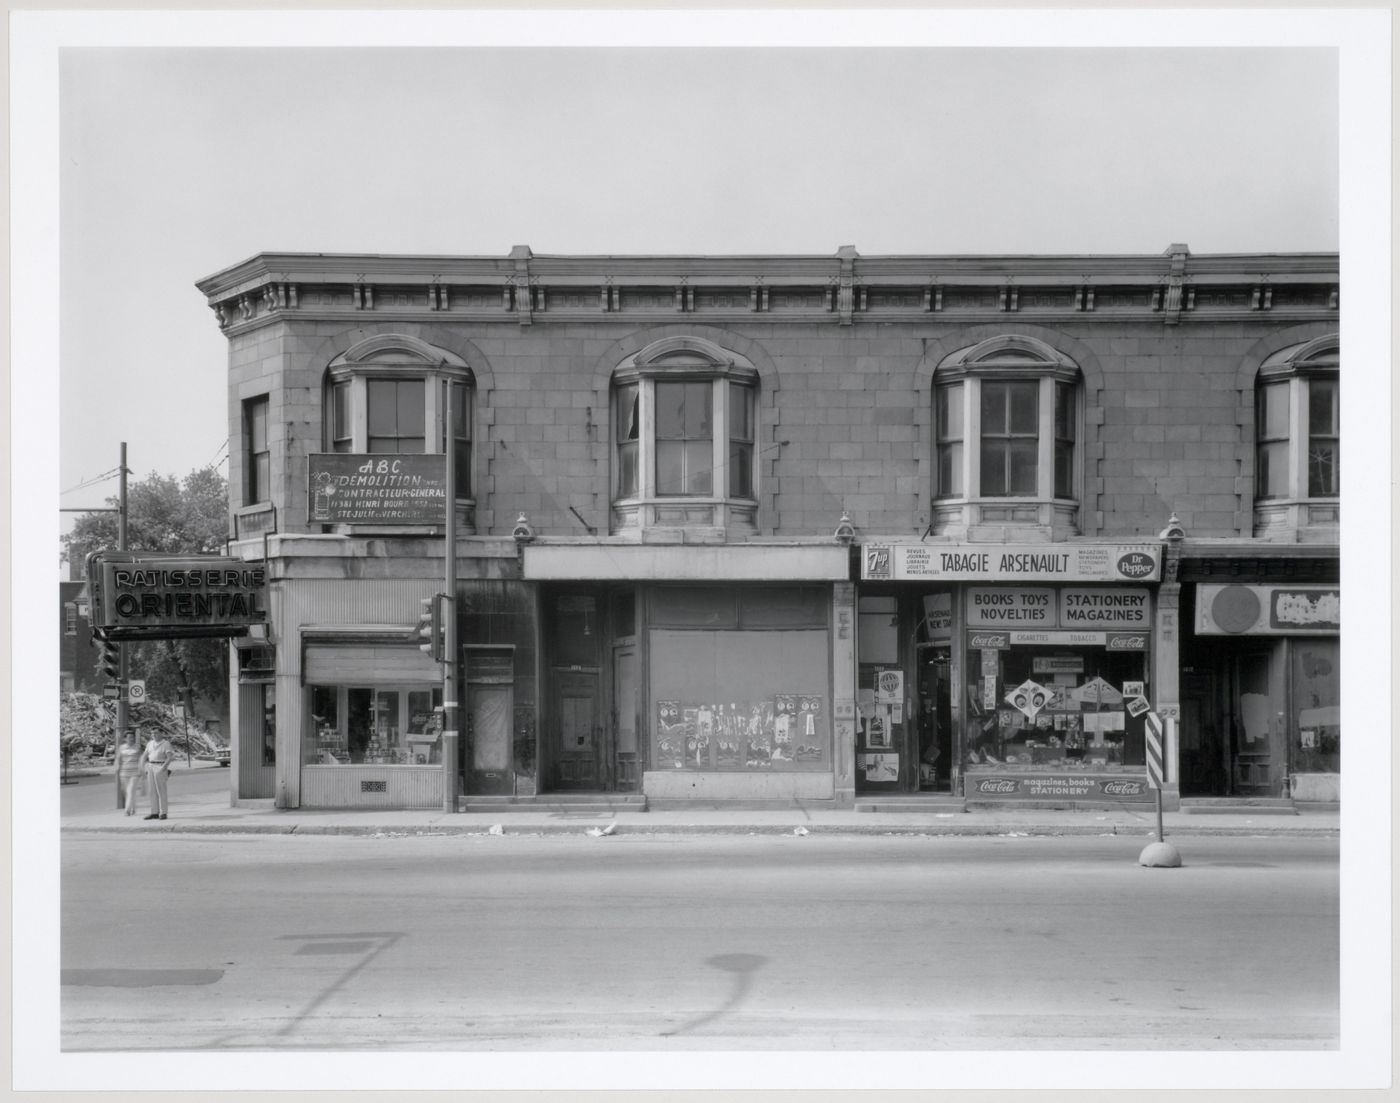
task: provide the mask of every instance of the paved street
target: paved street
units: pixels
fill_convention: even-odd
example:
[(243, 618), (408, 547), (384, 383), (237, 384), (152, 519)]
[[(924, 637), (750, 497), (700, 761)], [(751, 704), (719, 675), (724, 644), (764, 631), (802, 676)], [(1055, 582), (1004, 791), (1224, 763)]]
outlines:
[(1137, 865), (1141, 838), (966, 838), (890, 836), (338, 837), (77, 834), (62, 841), (62, 1040), (67, 1051), (170, 1049), (582, 1050), (1333, 1048), (1338, 1028), (1338, 842), (1328, 838), (1195, 838), (1181, 841), (1185, 868), (1153, 871)]

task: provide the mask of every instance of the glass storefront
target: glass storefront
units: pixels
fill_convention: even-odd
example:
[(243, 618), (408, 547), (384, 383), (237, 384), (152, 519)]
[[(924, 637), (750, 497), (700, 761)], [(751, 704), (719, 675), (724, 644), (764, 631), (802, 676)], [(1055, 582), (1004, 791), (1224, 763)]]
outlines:
[(403, 686), (322, 686), (309, 687), (311, 721), (308, 738), (303, 741), (305, 765), (429, 765), (441, 762), (442, 691), (438, 688)]

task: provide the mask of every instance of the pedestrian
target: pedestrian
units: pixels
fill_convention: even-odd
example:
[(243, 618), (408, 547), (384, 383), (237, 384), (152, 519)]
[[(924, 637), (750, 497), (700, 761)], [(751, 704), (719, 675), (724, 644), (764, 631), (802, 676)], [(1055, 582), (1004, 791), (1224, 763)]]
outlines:
[(150, 788), (151, 813), (145, 819), (166, 819), (168, 806), (167, 789), (167, 778), (173, 759), (173, 748), (168, 738), (156, 728), (149, 731), (148, 741), (140, 757), (140, 764), (146, 771)]
[(136, 732), (126, 733), (125, 738), (116, 755), (118, 781), (124, 795), (124, 809), (126, 815), (131, 816), (136, 812), (136, 791), (143, 772), (140, 762), (141, 753), (136, 744)]

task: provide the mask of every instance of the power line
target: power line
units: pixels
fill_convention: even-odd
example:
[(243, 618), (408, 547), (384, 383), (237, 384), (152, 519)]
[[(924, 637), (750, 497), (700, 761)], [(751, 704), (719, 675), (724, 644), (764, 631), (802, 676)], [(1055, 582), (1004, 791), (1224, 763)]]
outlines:
[(70, 488), (61, 492), (61, 496), (86, 488), (114, 477), (120, 474), (121, 469), (118, 467), (93, 477)]

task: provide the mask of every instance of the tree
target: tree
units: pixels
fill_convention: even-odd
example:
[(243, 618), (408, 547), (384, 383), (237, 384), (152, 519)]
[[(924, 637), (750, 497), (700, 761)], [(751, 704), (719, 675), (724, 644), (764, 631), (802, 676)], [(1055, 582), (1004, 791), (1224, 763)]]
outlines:
[[(183, 480), (152, 472), (146, 479), (128, 485), (128, 550), (166, 555), (217, 554), (224, 551), (227, 536), (228, 500), (226, 479), (214, 466), (191, 471)], [(223, 639), (148, 640), (128, 646), (129, 675), (147, 680), (147, 694), (155, 701), (182, 702), (192, 715), (196, 696), (209, 701), (226, 717), (228, 701), (228, 647)], [(70, 532), (63, 536), (61, 558), (71, 563), (82, 563), (88, 552), (119, 547), (119, 521), (116, 513), (79, 514)], [(111, 496), (107, 503), (115, 508), (120, 500)]]

